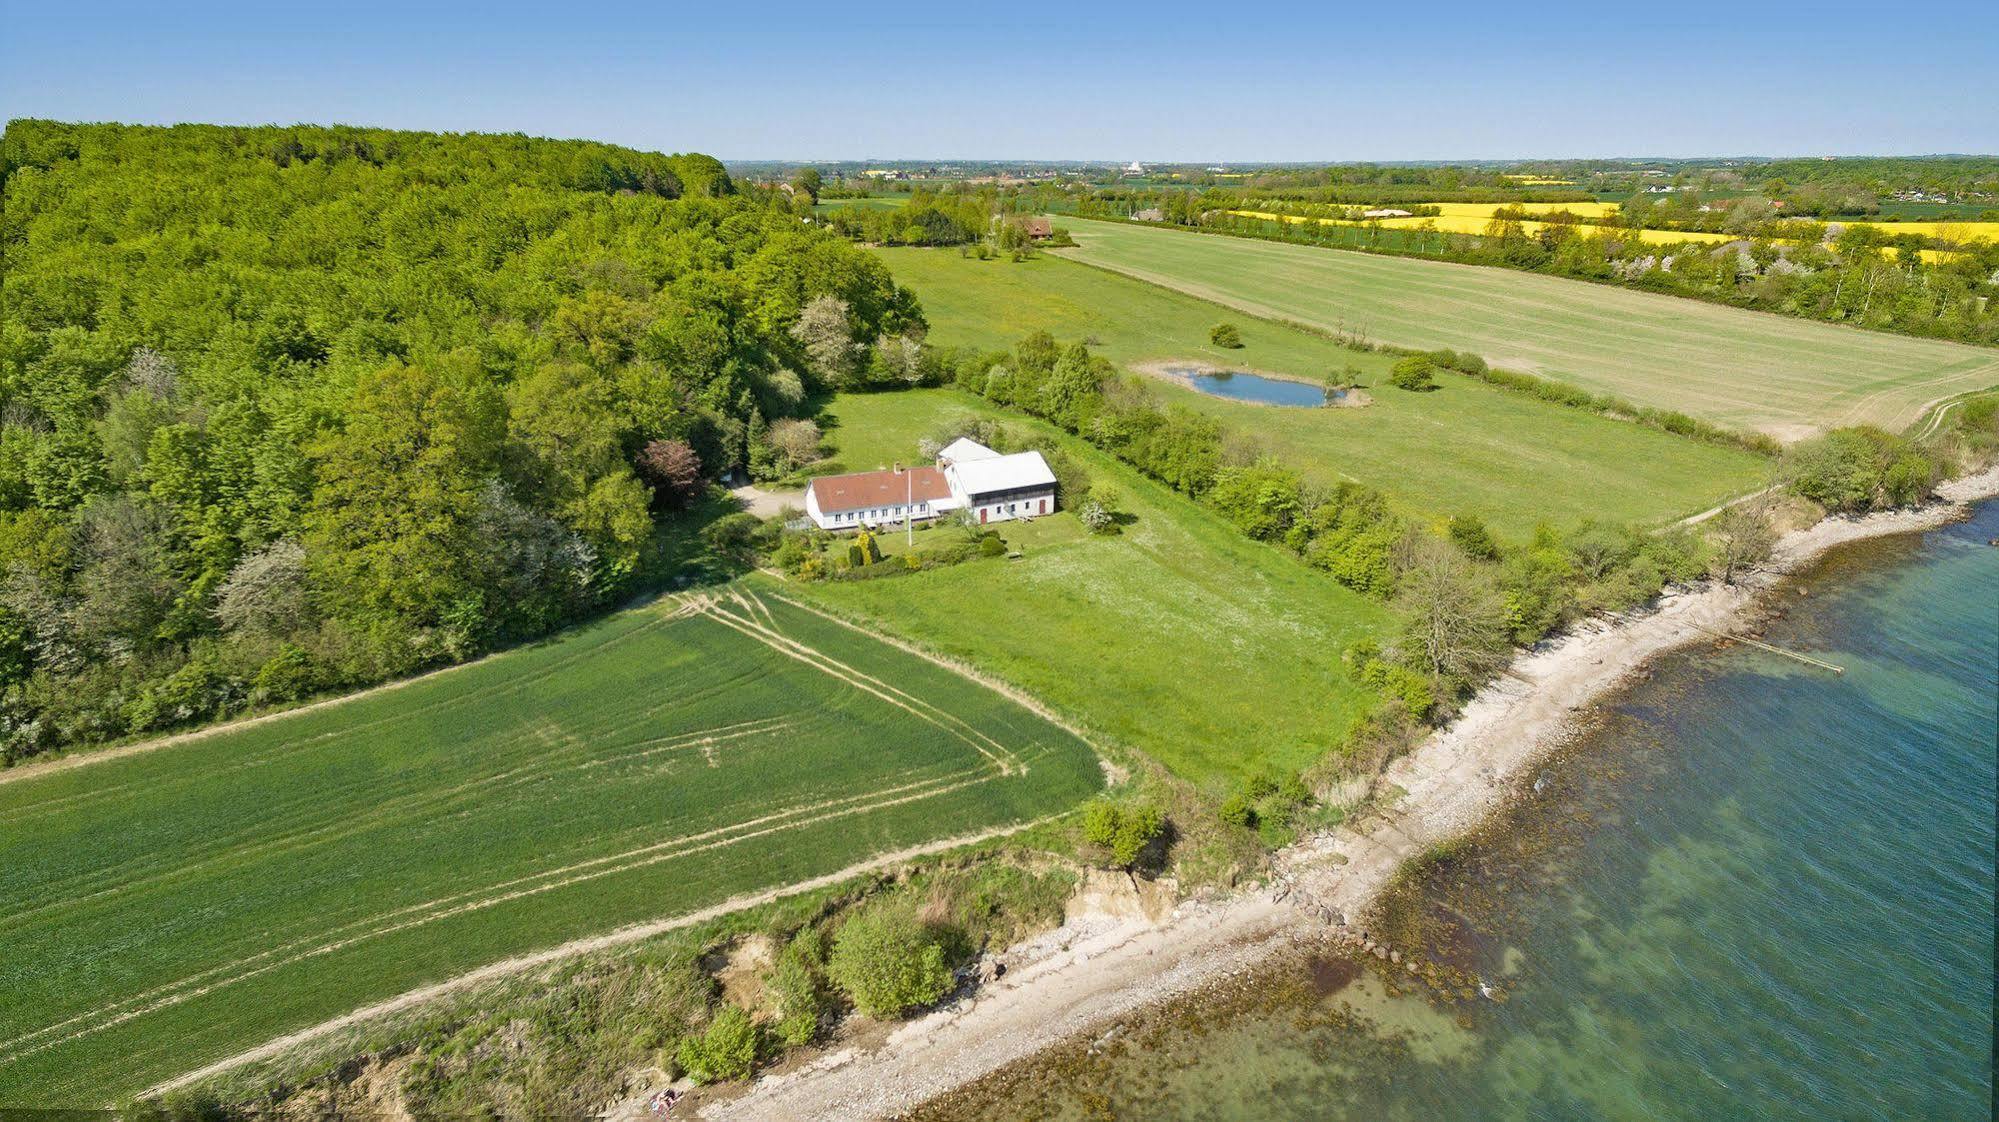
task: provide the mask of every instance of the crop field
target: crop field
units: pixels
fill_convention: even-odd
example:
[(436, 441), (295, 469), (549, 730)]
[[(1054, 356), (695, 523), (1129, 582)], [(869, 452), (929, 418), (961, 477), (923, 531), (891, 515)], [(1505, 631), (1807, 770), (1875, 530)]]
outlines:
[[(1093, 736), (1147, 753), (1180, 776), (1220, 791), (1269, 764), (1298, 769), (1320, 758), (1377, 699), (1342, 666), (1341, 651), (1361, 636), (1387, 637), (1389, 612), (1275, 547), (1248, 540), (1219, 516), (1053, 429), (948, 389), (842, 396), (832, 403), (841, 421), (831, 439), (861, 432), (909, 460), (919, 439), (968, 414), (996, 418), (1013, 428), (1054, 438), (1091, 474), (1093, 484), (1115, 487), (1131, 520), (1118, 535), (1099, 537), (1077, 532), (1072, 514), (997, 527), (1022, 559), (989, 559), (879, 580), (782, 585), (785, 592), (975, 666), (1032, 693)], [(957, 532), (941, 526), (915, 534), (920, 549), (928, 536)]]
[(0, 813), (7, 853), (0, 880), (0, 1105), (100, 1106), (289, 1032), (495, 961), (643, 921), (677, 916), (850, 867), (877, 854), (1020, 824), (1071, 807), (1102, 783), (1096, 756), (1076, 737), (987, 687), (784, 601), (724, 588), (626, 612), (556, 641), (326, 706), (152, 748), (0, 778)]
[[(1566, 525), (1584, 517), (1654, 524), (1694, 513), (1766, 482), (1768, 462), (1745, 452), (1699, 443), (1445, 374), (1438, 392), (1414, 394), (1385, 387), (1391, 356), (1356, 353), (1308, 332), (1260, 320), (1239, 320), (1246, 346), (1231, 351), (1211, 345), (1206, 332), (1229, 311), (1165, 288), (1060, 260), (977, 262), (944, 250), (898, 249), (880, 251), (898, 280), (918, 292), (938, 342), (1000, 348), (1039, 328), (1065, 341), (1093, 337), (1111, 360), (1137, 367), (1175, 358), (1321, 380), (1352, 365), (1375, 401), (1365, 409), (1295, 409), (1227, 401), (1158, 380), (1163, 394), (1259, 438), (1278, 457), (1323, 484), (1353, 479), (1378, 487), (1419, 519), (1477, 513), (1504, 535), (1523, 539), (1543, 519)], [(861, 428), (854, 437), (852, 467), (872, 467), (911, 453), (880, 445)], [(842, 453), (849, 448), (844, 404), (836, 404)]]
[(1545, 203), (1433, 202), (1404, 205), (1403, 209), (1413, 206), (1437, 207), (1441, 217), (1489, 219), (1498, 209), (1516, 207), (1528, 214), (1537, 215), (1565, 211), (1583, 218), (1600, 219), (1613, 216), (1620, 210), (1617, 203), (1582, 201), (1556, 203)]
[(869, 196), (834, 198), (826, 199), (814, 205), (814, 211), (823, 212), (842, 208), (877, 209), (894, 209), (906, 206), (911, 197), (908, 193), (884, 196)]
[(1999, 350), (1860, 330), (1530, 273), (1075, 219), (1069, 224), (1079, 245), (1060, 254), (1247, 311), (1411, 347), (1472, 350), (1498, 366), (1531, 371), (1633, 400), (1791, 439), (1828, 427), (1864, 423), (1904, 429), (1939, 400), (1999, 383)]
[[(1486, 222), (1502, 207), (1515, 207), (1532, 216), (1567, 211), (1581, 218), (1599, 221), (1613, 219), (1622, 209), (1618, 203), (1580, 201), (1560, 203), (1521, 203), (1515, 204), (1440, 202), (1409, 204), (1439, 208), (1435, 229), (1461, 233), (1482, 233)], [(1946, 213), (1933, 218), (1919, 218), (1910, 214), (1909, 220), (1873, 221), (1863, 218), (1835, 218), (1826, 221), (1843, 226), (1869, 226), (1890, 234), (1912, 234), (1958, 242), (1999, 241), (1999, 221), (1987, 221), (1969, 217), (1955, 218)], [(1727, 241), (1740, 239), (1739, 234), (1685, 232), (1647, 229), (1644, 234), (1663, 240)], [(1406, 228), (1425, 221), (1419, 217), (1382, 219), (1385, 228)], [(1265, 218), (1275, 218), (1271, 214), (1237, 211)], [(1530, 233), (1541, 224), (1526, 223)]]
[[(1439, 216), (1386, 217), (1371, 222), (1386, 230), (1476, 235), (1485, 235), (1491, 217), (1488, 206), (1483, 214), (1453, 214), (1449, 212)], [(1644, 229), (1636, 232), (1641, 241), (1651, 244), (1674, 244), (1686, 242), (1717, 244), (1740, 240), (1738, 235)], [(1229, 213), (1244, 217), (1293, 223), (1316, 222), (1326, 225), (1363, 227), (1371, 224), (1328, 218), (1314, 218), (1251, 210), (1236, 210)], [(1536, 236), (1550, 224), (1529, 219), (1518, 222), (1526, 236)], [(1474, 204), (1448, 204), (1454, 206), (1466, 206)]]

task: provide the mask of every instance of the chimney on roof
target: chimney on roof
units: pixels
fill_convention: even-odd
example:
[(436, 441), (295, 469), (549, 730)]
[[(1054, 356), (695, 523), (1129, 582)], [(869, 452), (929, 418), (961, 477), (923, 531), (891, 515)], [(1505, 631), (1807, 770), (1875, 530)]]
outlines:
[(903, 467), (899, 461), (894, 461), (892, 470), (894, 474), (901, 474), (903, 470)]

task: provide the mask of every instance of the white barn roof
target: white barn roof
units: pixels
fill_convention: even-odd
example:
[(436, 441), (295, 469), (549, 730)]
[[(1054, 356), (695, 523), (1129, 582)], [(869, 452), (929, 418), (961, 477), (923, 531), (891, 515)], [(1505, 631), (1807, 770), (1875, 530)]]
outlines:
[(965, 437), (960, 437), (952, 442), (938, 453), (937, 458), (940, 463), (957, 463), (998, 458), (1000, 454), (992, 449)]
[(1040, 453), (1031, 451), (954, 463), (951, 469), (963, 491), (973, 496), (996, 492), (1037, 487), (1054, 487), (1056, 479)]

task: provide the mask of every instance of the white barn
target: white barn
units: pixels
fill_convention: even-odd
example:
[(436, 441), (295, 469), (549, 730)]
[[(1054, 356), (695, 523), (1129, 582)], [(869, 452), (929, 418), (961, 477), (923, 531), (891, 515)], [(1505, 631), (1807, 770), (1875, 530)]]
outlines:
[(963, 437), (940, 451), (936, 467), (902, 468), (815, 478), (807, 486), (804, 511), (815, 525), (827, 530), (845, 530), (913, 520), (922, 521), (962, 509), (980, 524), (1046, 515), (1056, 510), (1056, 479), (1041, 454), (1033, 451), (1004, 455)]

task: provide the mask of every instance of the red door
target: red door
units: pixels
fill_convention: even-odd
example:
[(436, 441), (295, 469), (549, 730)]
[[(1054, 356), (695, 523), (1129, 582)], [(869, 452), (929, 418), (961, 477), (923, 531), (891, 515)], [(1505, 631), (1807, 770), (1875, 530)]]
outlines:
[(982, 507), (980, 511), (980, 523), (983, 524), (987, 523), (988, 512), (987, 508)]
[(1040, 500), (1039, 509), (1040, 514), (1047, 514), (1048, 499), (1044, 499)]

